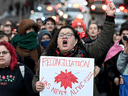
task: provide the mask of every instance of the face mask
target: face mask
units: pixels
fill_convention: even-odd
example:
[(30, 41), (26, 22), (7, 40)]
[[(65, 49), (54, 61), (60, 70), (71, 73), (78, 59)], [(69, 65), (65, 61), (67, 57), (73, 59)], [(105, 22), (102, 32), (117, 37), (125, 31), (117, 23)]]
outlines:
[(86, 34), (85, 34), (84, 30), (80, 30), (79, 28), (78, 32), (77, 32), (80, 38), (84, 38)]
[(45, 50), (46, 48), (50, 42), (50, 40), (48, 41), (42, 41), (41, 44), (42, 45)]

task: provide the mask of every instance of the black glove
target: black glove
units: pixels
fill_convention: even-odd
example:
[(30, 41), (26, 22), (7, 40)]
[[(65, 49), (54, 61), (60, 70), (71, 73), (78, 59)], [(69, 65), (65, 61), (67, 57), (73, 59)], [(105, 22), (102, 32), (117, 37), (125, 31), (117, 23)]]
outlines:
[(24, 64), (28, 67), (33, 71), (35, 66), (35, 62), (31, 57), (29, 54), (28, 56), (24, 57)]

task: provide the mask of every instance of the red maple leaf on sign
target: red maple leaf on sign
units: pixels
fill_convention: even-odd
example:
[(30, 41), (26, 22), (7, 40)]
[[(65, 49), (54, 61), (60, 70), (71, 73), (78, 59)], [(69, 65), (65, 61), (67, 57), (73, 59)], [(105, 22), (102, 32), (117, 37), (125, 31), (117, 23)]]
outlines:
[(72, 83), (76, 83), (74, 82), (78, 83), (77, 79), (79, 79), (71, 73), (71, 71), (67, 73), (67, 68), (65, 71), (65, 74), (62, 70), (60, 74), (55, 77), (55, 81), (53, 81), (58, 83), (61, 82), (61, 87), (64, 86), (65, 91), (69, 85), (70, 88), (72, 88)]

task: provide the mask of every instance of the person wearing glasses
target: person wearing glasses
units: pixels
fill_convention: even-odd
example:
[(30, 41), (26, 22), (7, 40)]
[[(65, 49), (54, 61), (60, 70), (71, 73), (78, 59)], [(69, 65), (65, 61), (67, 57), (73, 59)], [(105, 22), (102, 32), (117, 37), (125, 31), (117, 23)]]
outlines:
[[(107, 13), (106, 19), (104, 23), (104, 27), (99, 37), (95, 42), (88, 44), (83, 45), (83, 43), (81, 42), (76, 30), (73, 27), (69, 26), (65, 26), (61, 27), (61, 28), (57, 35), (54, 37), (49, 45), (48, 49), (46, 54), (41, 54), (44, 56), (50, 56), (67, 57), (72, 57), (91, 58), (95, 58), (95, 61), (99, 59), (106, 51), (111, 41), (113, 36), (115, 23), (114, 24), (114, 20), (115, 8), (116, 10), (114, 3), (109, 3), (107, 7), (106, 13)], [(45, 84), (40, 81), (39, 80), (39, 66), (37, 70), (36, 69), (36, 74), (34, 76), (32, 81), (32, 85), (34, 92), (38, 92), (37, 93), (41, 91), (45, 88)], [(99, 94), (95, 85), (94, 83), (94, 96), (99, 96)]]
[[(17, 62), (17, 56), (15, 52), (15, 50), (11, 44), (6, 42), (0, 42), (0, 96), (38, 96), (38, 94), (34, 93), (32, 89), (32, 85), (31, 83), (33, 76), (34, 75), (30, 69), (23, 64)], [(25, 72), (21, 72), (21, 71), (20, 67), (21, 69), (21, 65), (23, 69), (24, 67), (24, 70), (22, 70), (23, 71)], [(20, 74), (24, 73), (23, 74), (23, 75)]]
[[(2, 31), (0, 31), (0, 42), (6, 42), (10, 43), (10, 40), (8, 35)], [(23, 59), (22, 58), (18, 53), (16, 50), (15, 51), (17, 55), (17, 61), (21, 63), (23, 63)]]

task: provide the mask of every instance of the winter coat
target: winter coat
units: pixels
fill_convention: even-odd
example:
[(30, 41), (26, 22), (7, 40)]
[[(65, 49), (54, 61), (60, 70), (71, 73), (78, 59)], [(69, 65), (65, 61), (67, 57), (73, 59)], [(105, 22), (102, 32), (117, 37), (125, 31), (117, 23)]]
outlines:
[[(38, 67), (38, 60), (39, 58), (37, 48), (33, 50), (31, 50), (20, 48), (17, 46), (16, 45), (16, 50), (18, 53), (23, 59), (25, 64), (27, 64), (27, 65), (32, 71), (35, 71)], [(41, 45), (40, 46), (40, 52), (41, 50), (40, 54), (42, 54), (44, 51), (45, 53), (45, 51)], [(33, 70), (33, 69), (34, 69), (35, 70)]]
[[(107, 90), (107, 81), (106, 74), (102, 65), (103, 61), (104, 62), (107, 52), (102, 56), (101, 56), (99, 60), (95, 62), (96, 64), (94, 65), (97, 65), (100, 69), (100, 71), (94, 80), (97, 86), (97, 88), (99, 92), (100, 93), (108, 91)], [(93, 40), (90, 38), (90, 37), (89, 35), (85, 41), (85, 43), (89, 43), (94, 42), (97, 38)]]
[(90, 43), (96, 40), (96, 39), (93, 40), (89, 37), (91, 36), (88, 36), (85, 41), (85, 43)]
[(117, 66), (116, 65), (118, 56), (121, 51), (122, 50), (123, 50), (122, 46), (117, 43), (120, 41), (117, 41), (110, 49), (108, 52), (104, 62), (104, 66), (106, 74), (107, 74), (109, 86), (108, 84), (109, 91), (108, 89), (108, 95), (113, 96), (113, 95), (118, 96), (119, 96), (119, 86), (116, 86), (114, 82), (114, 80), (117, 76), (119, 79), (120, 73), (117, 69)]
[[(114, 22), (109, 21), (105, 21), (104, 23), (104, 27), (102, 31), (100, 36), (99, 37), (96, 41), (89, 44), (85, 44), (84, 46), (86, 50), (88, 53), (88, 57), (91, 58), (95, 58), (97, 60), (102, 56), (107, 49), (112, 39), (114, 31), (114, 24), (115, 26)], [(35, 85), (38, 80), (39, 82), (39, 66), (38, 69), (37, 68), (36, 73), (34, 77), (32, 83), (33, 89), (36, 93), (37, 91), (36, 90), (36, 86)], [(97, 95), (94, 96), (98, 96), (97, 93), (93, 93)], [(77, 57), (79, 56), (74, 56)]]

